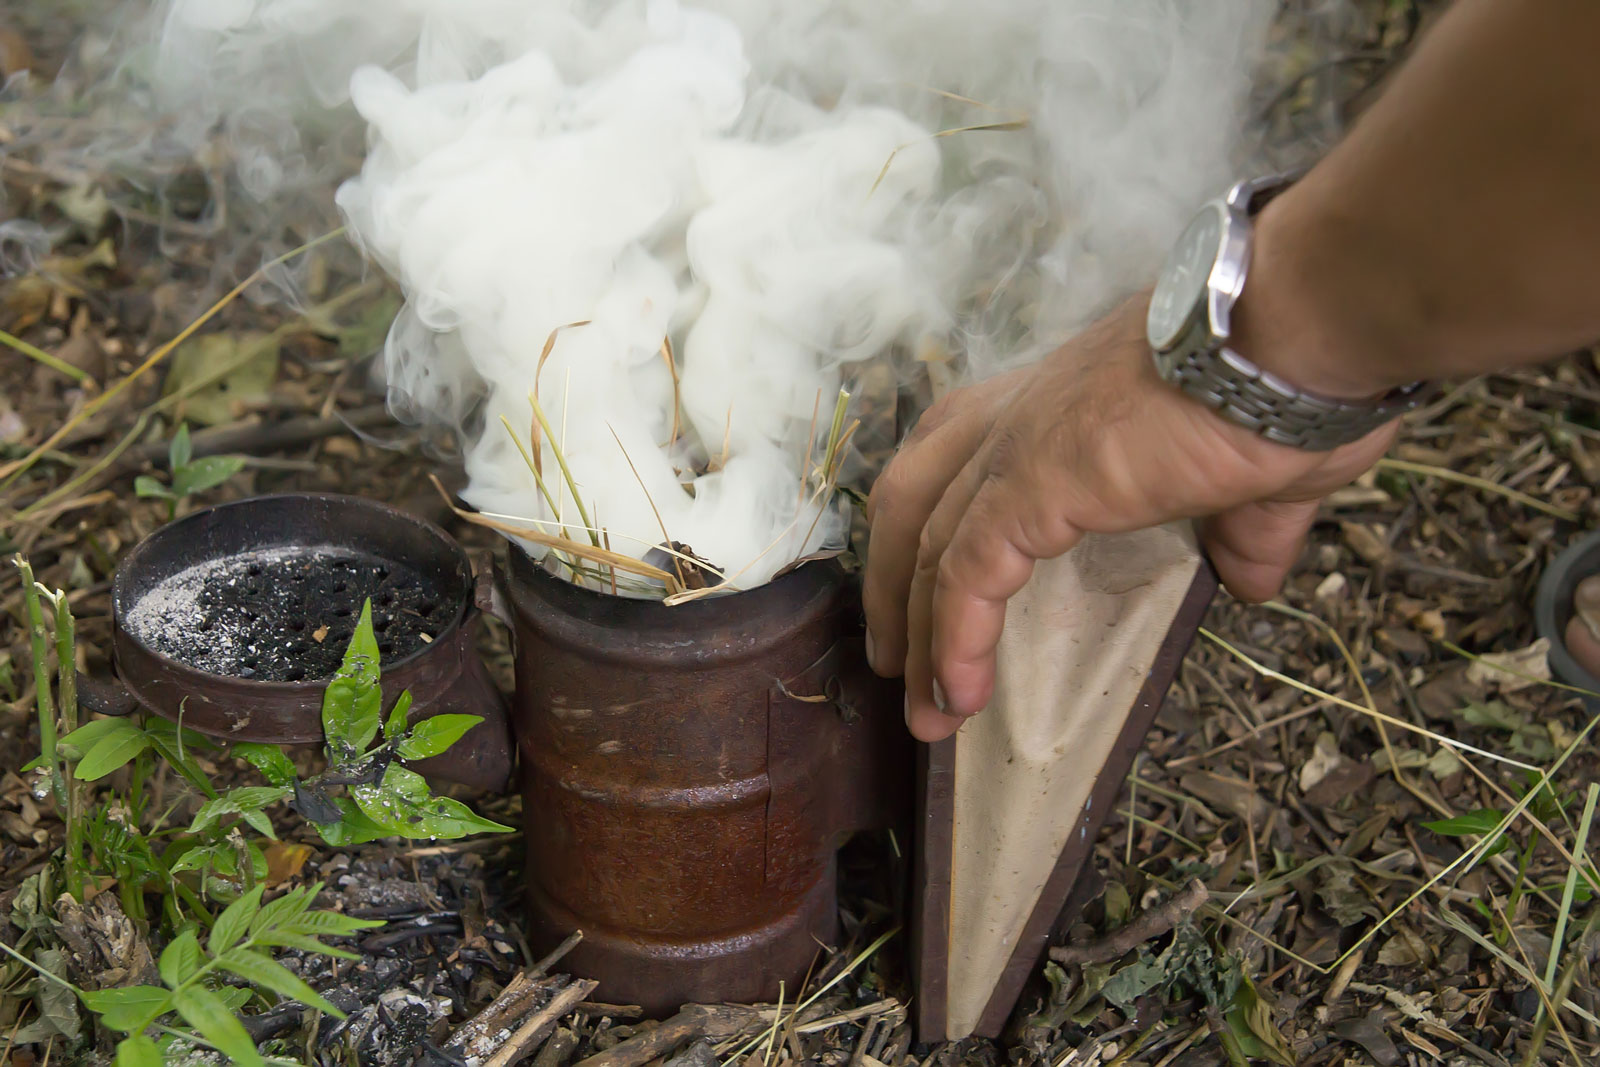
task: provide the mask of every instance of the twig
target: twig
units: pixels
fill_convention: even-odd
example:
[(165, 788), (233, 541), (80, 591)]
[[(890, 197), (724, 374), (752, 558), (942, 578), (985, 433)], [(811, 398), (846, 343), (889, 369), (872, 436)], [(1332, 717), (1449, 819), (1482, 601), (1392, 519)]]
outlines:
[[(326, 417), (300, 416), (273, 422), (237, 424), (214, 427), (194, 433), (192, 437), (192, 458), (219, 454), (279, 450), (291, 448), (356, 429), (365, 429), (391, 421), (386, 404), (374, 404)], [(129, 450), (123, 461), (124, 466), (141, 466), (145, 463), (165, 464), (168, 454), (168, 442), (158, 441), (144, 444)]]
[(588, 996), (599, 983), (592, 980), (577, 979), (554, 995), (549, 1003), (529, 1017), (507, 1041), (485, 1067), (509, 1067), (528, 1053), (562, 1017)]
[(581, 930), (574, 930), (561, 944), (540, 960), (530, 969), (530, 973), (535, 976), (542, 976), (576, 947), (583, 939), (583, 934)]
[(1181, 891), (1156, 908), (1144, 912), (1121, 929), (1094, 941), (1050, 948), (1050, 959), (1063, 964), (1087, 964), (1108, 962), (1119, 958), (1139, 945), (1171, 931), (1209, 900), (1209, 891), (1201, 880), (1194, 879)]
[[(628, 1039), (607, 1050), (580, 1061), (575, 1067), (640, 1067), (668, 1053), (684, 1042), (701, 1037), (720, 1039), (732, 1037), (744, 1031), (754, 1018), (760, 1017), (759, 1010), (732, 1006), (686, 1005), (677, 1014), (651, 1029)], [(767, 1035), (764, 1027), (757, 1041)]]

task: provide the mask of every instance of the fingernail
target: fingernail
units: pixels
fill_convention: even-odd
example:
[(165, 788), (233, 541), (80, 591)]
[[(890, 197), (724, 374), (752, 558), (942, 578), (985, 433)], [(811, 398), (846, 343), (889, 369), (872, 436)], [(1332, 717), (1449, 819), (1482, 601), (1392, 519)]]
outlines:
[(876, 672), (878, 668), (875, 651), (875, 642), (872, 632), (869, 627), (865, 632), (865, 652), (870, 667)]
[(911, 726), (911, 707), (908, 692), (904, 699), (904, 707), (903, 712), (905, 721), (908, 728)]
[(940, 683), (936, 678), (932, 683), (932, 692), (935, 705), (941, 713), (947, 712), (947, 703), (944, 692)]

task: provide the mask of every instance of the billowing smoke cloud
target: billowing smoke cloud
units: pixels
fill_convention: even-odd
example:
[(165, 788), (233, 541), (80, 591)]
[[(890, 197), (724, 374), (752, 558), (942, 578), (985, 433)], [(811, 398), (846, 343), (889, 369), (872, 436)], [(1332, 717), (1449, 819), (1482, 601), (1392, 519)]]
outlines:
[[(947, 357), (971, 378), (1044, 352), (1147, 280), (1190, 211), (1241, 171), (1247, 103), (1275, 3), (1270, 0), (782, 0), (174, 0), (159, 9), (159, 48), (143, 57), (155, 107), (174, 117), (164, 136), (182, 144), (220, 136), (235, 160), (238, 184), (264, 204), (346, 177), (336, 201), (360, 246), (403, 286), (407, 302), (387, 341), (382, 370), (396, 412), (462, 432), (471, 503), (488, 512), (553, 523), (581, 542), (577, 510), (544, 444), (545, 499), (507, 425), (528, 446), (535, 389), (594, 525), (607, 528), (613, 548), (638, 557), (668, 534), (749, 587), (797, 557), (840, 540), (843, 517), (811, 491), (838, 388), (874, 366), (905, 380)], [(350, 130), (366, 132), (365, 159), (340, 156)]]

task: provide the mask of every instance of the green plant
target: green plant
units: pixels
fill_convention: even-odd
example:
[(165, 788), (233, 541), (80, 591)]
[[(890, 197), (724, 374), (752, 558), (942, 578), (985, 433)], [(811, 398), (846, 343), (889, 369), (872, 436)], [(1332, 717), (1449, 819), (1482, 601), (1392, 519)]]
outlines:
[[(41, 1016), (36, 1029), (74, 1042), (80, 1037), (73, 995), (126, 1038), (118, 1045), (117, 1064), (158, 1064), (172, 1042), (197, 1042), (217, 1048), (240, 1063), (262, 1063), (234, 1015), (256, 989), (291, 998), (322, 1011), (334, 1009), (262, 950), (282, 946), (338, 955), (316, 939), (378, 925), (308, 908), (319, 887), (295, 889), (263, 905), (267, 863), (260, 841), (276, 838), (268, 807), (291, 802), (330, 844), (346, 845), (383, 837), (455, 837), (510, 828), (479, 817), (458, 801), (434, 796), (423, 778), (400, 763), (442, 754), (481, 719), (467, 715), (439, 715), (412, 725), (408, 692), (383, 716), (377, 643), (368, 603), (323, 701), (327, 770), (305, 780), (280, 748), (251, 742), (225, 746), (164, 718), (109, 718), (77, 723), (75, 631), (65, 597), (37, 584), (27, 563), (19, 557), (31, 638), (42, 753), (22, 770), (40, 772), (67, 825), (58, 868), (44, 867), (29, 892), (19, 893), (10, 918), (24, 936), (4, 953), (36, 974), (31, 994)], [(86, 887), (114, 888), (123, 911), (146, 934), (163, 930), (170, 938), (159, 964), (163, 985), (82, 991), (68, 982), (49, 909), (63, 884), (82, 902)], [(270, 783), (218, 790), (197, 756), (237, 755), (257, 768)], [(163, 765), (188, 785), (159, 806), (149, 785)], [(86, 792), (124, 768), (127, 783), (87, 805)], [(172, 821), (181, 806), (198, 798), (201, 804), (186, 827)], [(0, 977), (9, 992), (28, 972), (5, 968)], [(160, 1022), (172, 1012), (194, 1029), (194, 1034)], [(217, 984), (224, 973), (248, 983), (243, 987)], [(48, 656), (54, 636), (57, 664), (52, 673)], [(53, 608), (53, 634), (45, 608)]]
[[(1507, 851), (1514, 844), (1509, 836), (1498, 830), (1507, 814), (1499, 809), (1483, 808), (1450, 819), (1424, 823), (1423, 828), (1441, 836), (1450, 837), (1486, 837), (1481, 858), (1487, 858)], [(1527, 811), (1536, 819), (1547, 824), (1566, 818), (1566, 813), (1575, 798), (1572, 794), (1560, 795), (1536, 773), (1524, 771), (1525, 785), (1519, 799), (1528, 799)], [(1541, 837), (1530, 832), (1517, 855), (1515, 878), (1504, 908), (1505, 915), (1513, 915), (1522, 898), (1529, 890), (1527, 877)], [(1504, 946), (1511, 938), (1511, 931), (1488, 904), (1481, 900), (1473, 900), (1474, 909), (1491, 925), (1497, 943)], [(1592, 898), (1588, 885), (1576, 883), (1572, 891), (1574, 900), (1582, 904)]]
[(235, 815), (259, 829), (267, 822), (259, 811), (275, 801), (290, 799), (329, 845), (344, 846), (386, 837), (452, 839), (479, 832), (509, 831), (510, 827), (479, 817), (458, 800), (433, 795), (425, 779), (401, 763), (440, 755), (482, 719), (479, 715), (441, 714), (412, 724), (407, 720), (412, 701), (409, 691), (402, 691), (387, 715), (383, 715), (378, 646), (367, 601), (338, 671), (323, 694), (322, 718), (328, 767), (321, 774), (304, 780), (279, 748), (257, 744), (234, 745), (234, 754), (252, 763), (271, 784), (266, 787), (246, 787), (207, 803), (197, 815), (191, 833), (226, 815)]
[[(345, 958), (356, 956), (320, 941), (323, 936), (346, 936), (383, 923), (309, 908), (321, 885), (298, 887), (263, 905), (261, 885), (241, 896), (217, 916), (204, 941), (192, 926), (183, 930), (162, 950), (157, 967), (163, 986), (141, 985), (85, 991), (6, 945), (5, 952), (35, 971), (43, 982), (71, 992), (110, 1029), (127, 1034), (117, 1045), (117, 1067), (160, 1067), (167, 1048), (176, 1041), (197, 1042), (225, 1053), (234, 1063), (251, 1067), (265, 1063), (236, 1014), (257, 990), (264, 990), (342, 1019), (344, 1014), (263, 950), (280, 946)], [(161, 1022), (174, 1013), (194, 1031), (189, 1033)], [(223, 984), (225, 974), (244, 980), (245, 986)], [(146, 1034), (152, 1027), (161, 1033), (159, 1040)]]
[(245, 458), (240, 456), (215, 456), (193, 459), (189, 426), (185, 423), (180, 425), (169, 446), (170, 485), (151, 475), (142, 475), (136, 478), (134, 485), (136, 494), (143, 498), (158, 498), (168, 501), (168, 519), (174, 518), (180, 501), (218, 486), (239, 472), (245, 464)]

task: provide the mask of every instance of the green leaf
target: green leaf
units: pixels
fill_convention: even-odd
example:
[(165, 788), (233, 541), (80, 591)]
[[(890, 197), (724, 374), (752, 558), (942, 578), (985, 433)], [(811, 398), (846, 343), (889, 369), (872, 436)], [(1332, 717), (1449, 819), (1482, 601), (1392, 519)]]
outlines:
[(1296, 1062), (1291, 1049), (1274, 1022), (1270, 1007), (1260, 996), (1247, 977), (1241, 984), (1224, 1019), (1229, 1032), (1251, 1058), (1266, 1058), (1285, 1067), (1295, 1067)]
[[(272, 335), (259, 331), (207, 333), (191, 338), (173, 352), (163, 391), (167, 397), (184, 392), (184, 411), (190, 420), (200, 425), (215, 425), (237, 421), (240, 404), (269, 397), (279, 372), (281, 353), (279, 344)], [(214, 376), (221, 367), (231, 368), (219, 379)]]
[(80, 998), (86, 1007), (100, 1016), (103, 1023), (111, 1029), (126, 1032), (142, 1031), (152, 1021), (170, 1010), (170, 991), (154, 986), (140, 985), (94, 991), (81, 991)]
[(255, 992), (251, 987), (243, 986), (224, 985), (212, 990), (231, 1011), (237, 1012), (245, 1006), (251, 999)]
[(279, 930), (260, 934), (255, 939), (255, 944), (259, 946), (294, 948), (306, 952), (320, 954), (343, 959), (357, 959), (361, 957), (354, 953), (331, 946), (325, 945), (312, 936)]
[(74, 770), (74, 778), (84, 781), (96, 781), (125, 765), (151, 746), (150, 738), (141, 730), (128, 723), (129, 731), (110, 733), (88, 748)]
[(239, 456), (214, 456), (203, 458), (173, 469), (172, 492), (181, 497), (203, 492), (216, 487), (235, 475), (242, 469), (246, 458)]
[(364, 814), (388, 833), (414, 839), (453, 839), (479, 832), (507, 831), (511, 828), (479, 817), (463, 804), (450, 798), (432, 797), (423, 776), (392, 763), (379, 786), (354, 786), (351, 795)]
[(345, 847), (393, 836), (392, 832), (368, 818), (349, 797), (338, 797), (334, 802), (341, 812), (340, 821), (315, 825), (319, 834), (327, 844), (336, 847)]
[(266, 955), (239, 947), (224, 954), (217, 961), (219, 966), (253, 984), (338, 1018), (344, 1018), (344, 1014), (299, 978)]
[(1484, 856), (1491, 856), (1505, 850), (1509, 844), (1504, 836), (1495, 833), (1505, 816), (1504, 812), (1493, 809), (1480, 809), (1449, 819), (1421, 824), (1424, 828), (1439, 835), (1449, 837), (1472, 836), (1494, 836), (1484, 852)]
[[(81, 1030), (81, 1022), (73, 988), (40, 978), (36, 985), (33, 999), (41, 1017), (52, 1031), (71, 1041), (77, 1041)], [(60, 949), (41, 949), (35, 952), (36, 963), (59, 978), (65, 978), (67, 972), (66, 957)]]
[(1135, 1003), (1138, 999), (1159, 986), (1167, 979), (1167, 969), (1164, 958), (1152, 957), (1147, 950), (1141, 950), (1136, 960), (1116, 971), (1100, 990), (1105, 999), (1115, 1006), (1125, 1015), (1132, 1016)]
[(174, 995), (173, 1002), (178, 1013), (207, 1040), (237, 1063), (249, 1067), (262, 1067), (263, 1062), (253, 1042), (232, 1010), (213, 993), (197, 984), (186, 986)]
[(263, 812), (259, 810), (248, 810), (240, 813), (242, 820), (263, 836), (272, 840), (277, 840), (270, 818)]
[(141, 475), (135, 478), (134, 487), (137, 496), (141, 498), (157, 498), (170, 500), (176, 499), (176, 495), (169, 490), (167, 486), (152, 476), (146, 475)]
[(146, 723), (145, 731), (157, 753), (203, 795), (214, 799), (216, 791), (203, 771), (190, 755), (195, 748), (213, 748), (204, 737), (190, 730), (182, 729), (164, 719), (152, 718)]
[(192, 442), (187, 422), (180, 424), (169, 445), (169, 466), (174, 470), (189, 463), (192, 457)]
[(229, 815), (242, 815), (248, 812), (257, 812), (270, 805), (285, 800), (292, 794), (292, 790), (283, 786), (249, 786), (235, 789), (202, 804), (189, 828), (191, 834), (201, 835)]
[(193, 929), (186, 929), (165, 948), (159, 957), (158, 968), (163, 981), (174, 990), (197, 971), (201, 962), (201, 953), (197, 937)]
[(256, 742), (242, 742), (232, 745), (231, 754), (250, 763), (274, 786), (286, 786), (293, 782), (297, 774), (297, 768), (280, 747)]
[(329, 752), (336, 765), (345, 764), (362, 754), (377, 735), (381, 719), (380, 656), (371, 618), (370, 598), (364, 606), (343, 658), (342, 665), (325, 691), (322, 716)]
[(285, 929), (315, 936), (350, 936), (362, 930), (385, 925), (383, 920), (359, 918), (331, 910), (319, 910), (305, 913), (291, 924), (284, 924)]
[(249, 923), (248, 934), (252, 938), (262, 931), (275, 929), (279, 927), (293, 928), (293, 924), (310, 906), (316, 893), (320, 891), (321, 883), (311, 887), (299, 887), (291, 890), (263, 905)]
[(409, 690), (405, 690), (399, 696), (386, 721), (384, 730), (385, 740), (394, 740), (402, 735), (405, 731), (409, 712), (412, 702), (412, 697)]
[(217, 918), (211, 930), (208, 942), (208, 949), (212, 955), (218, 955), (233, 947), (245, 934), (259, 911), (265, 886), (257, 885), (229, 905)]
[(446, 750), (482, 720), (481, 716), (465, 714), (441, 714), (421, 721), (412, 728), (410, 733), (397, 747), (397, 753), (402, 759), (415, 760), (436, 756)]
[(117, 1046), (114, 1067), (163, 1067), (164, 1057), (155, 1042), (141, 1033), (124, 1039)]
[(59, 738), (58, 744), (70, 745), (84, 751), (88, 750), (100, 741), (110, 736), (139, 734), (143, 732), (138, 725), (125, 718), (112, 717), (97, 719), (87, 723)]

